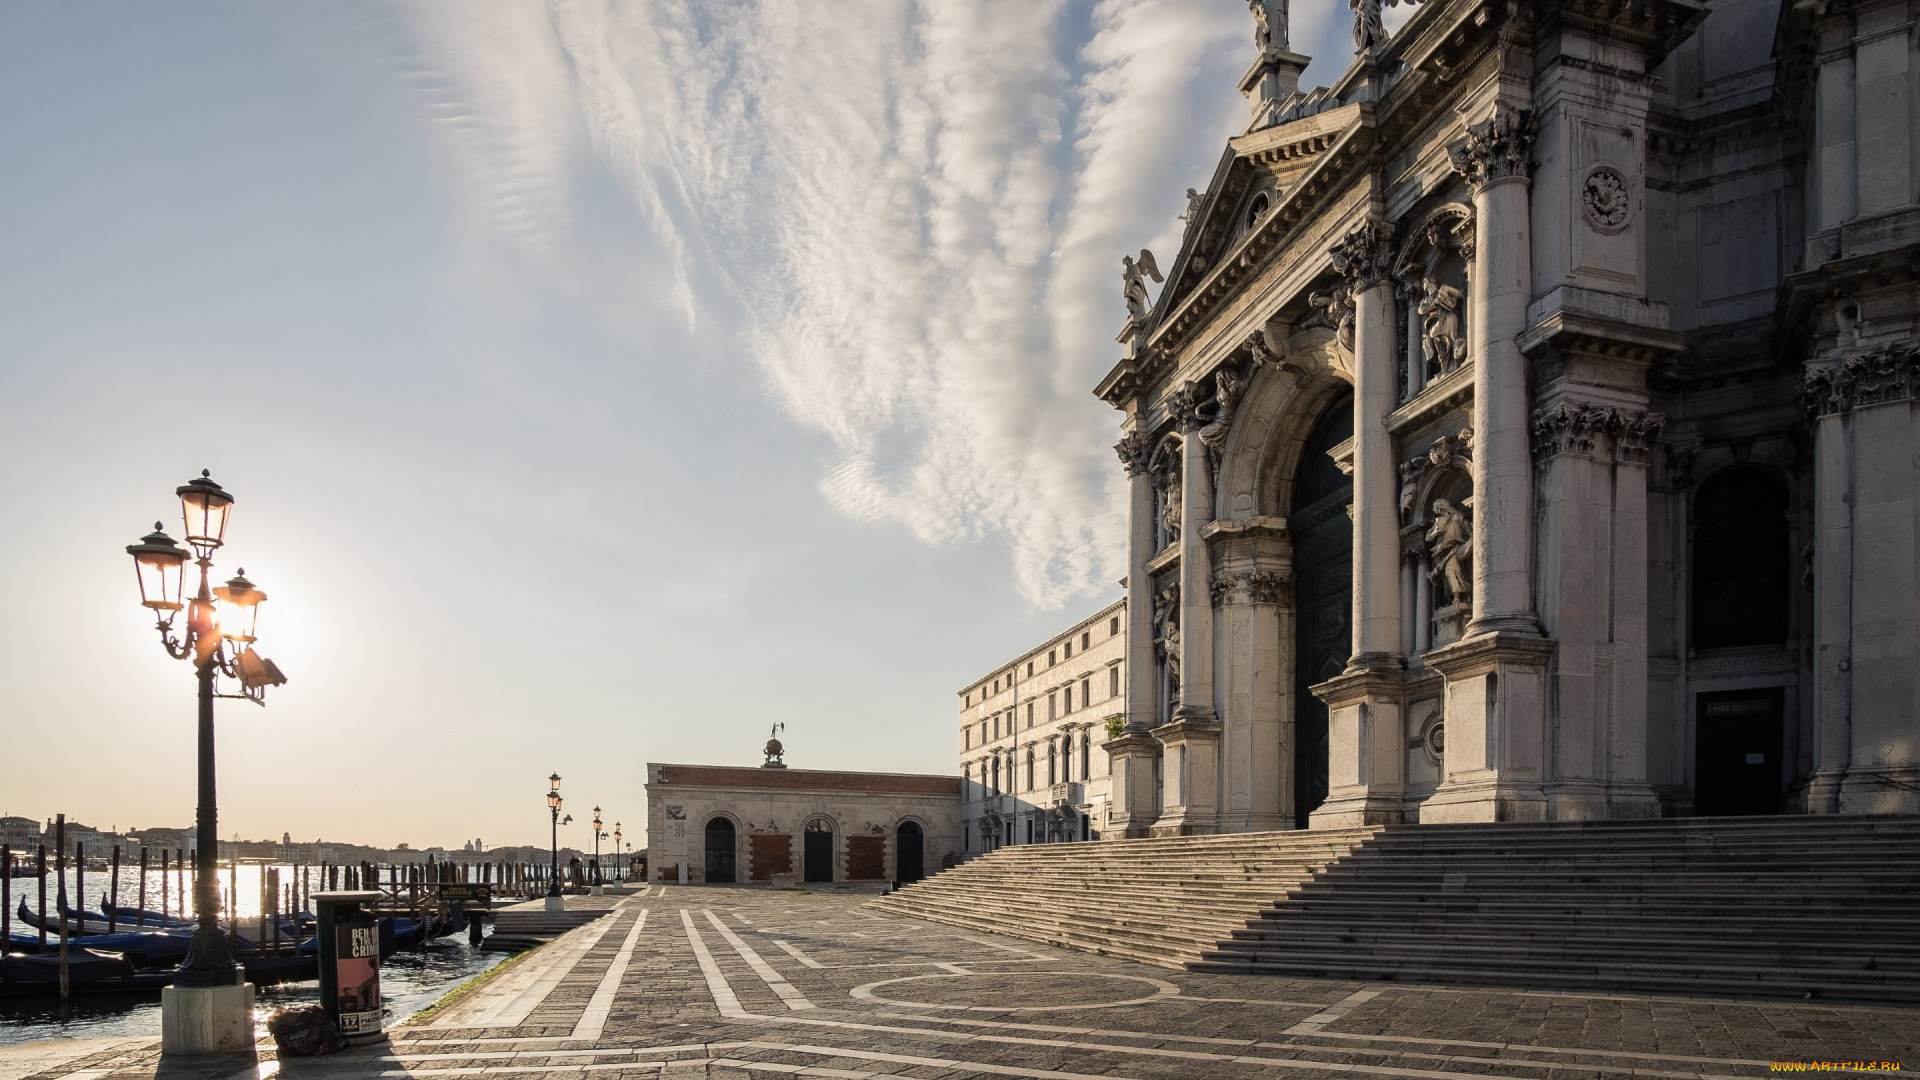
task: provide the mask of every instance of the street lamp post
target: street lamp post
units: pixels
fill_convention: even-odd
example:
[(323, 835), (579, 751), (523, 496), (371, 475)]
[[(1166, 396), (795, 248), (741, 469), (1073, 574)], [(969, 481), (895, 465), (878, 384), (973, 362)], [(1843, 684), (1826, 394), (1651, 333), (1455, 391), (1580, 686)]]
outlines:
[[(175, 659), (192, 660), (197, 680), (198, 805), (196, 813), (195, 930), (172, 985), (163, 992), (163, 1051), (190, 1053), (239, 1049), (252, 1046), (252, 985), (245, 983), (219, 925), (214, 698), (237, 697), (263, 704), (265, 688), (286, 682), (276, 665), (253, 651), (259, 604), (267, 597), (240, 573), (220, 587), (210, 587), (213, 552), (220, 547), (234, 498), (204, 472), (175, 491), (182, 505), (185, 538), (199, 572), (198, 590), (191, 599), (184, 598), (184, 567), (190, 556), (155, 523), (154, 531), (125, 549), (135, 560), (142, 605), (153, 611), (164, 650)], [(241, 694), (217, 693), (219, 676), (239, 682)], [(183, 633), (174, 634), (173, 620), (183, 608), (188, 613)]]
[(624, 883), (623, 862), (621, 857), (622, 835), (620, 822), (616, 821), (613, 832), (615, 859), (615, 879), (617, 883)]
[(563, 800), (560, 790), (561, 777), (556, 772), (550, 776), (550, 789), (546, 797), (551, 816), (552, 830), (550, 881), (544, 904), (545, 911), (564, 911), (564, 902), (562, 898), (557, 852), (557, 832)]
[(591, 893), (597, 895), (604, 895), (604, 879), (601, 871), (599, 854), (601, 839), (605, 836), (600, 806), (595, 806), (592, 822), (594, 837), (594, 854), (592, 866)]

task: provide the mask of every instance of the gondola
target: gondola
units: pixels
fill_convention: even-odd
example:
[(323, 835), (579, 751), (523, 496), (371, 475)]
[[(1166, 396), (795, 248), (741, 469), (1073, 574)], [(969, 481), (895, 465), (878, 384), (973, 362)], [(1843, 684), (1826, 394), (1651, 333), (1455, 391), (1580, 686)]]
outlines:
[[(92, 949), (70, 950), (68, 958), (68, 990), (70, 995), (133, 994), (154, 993), (172, 984), (177, 970), (170, 968), (138, 969), (124, 954)], [(59, 994), (59, 959), (52, 951), (39, 955), (8, 954), (0, 957), (0, 998), (49, 998)], [(310, 939), (301, 954), (245, 957), (241, 959), (245, 980), (258, 986), (318, 979), (318, 956)]]

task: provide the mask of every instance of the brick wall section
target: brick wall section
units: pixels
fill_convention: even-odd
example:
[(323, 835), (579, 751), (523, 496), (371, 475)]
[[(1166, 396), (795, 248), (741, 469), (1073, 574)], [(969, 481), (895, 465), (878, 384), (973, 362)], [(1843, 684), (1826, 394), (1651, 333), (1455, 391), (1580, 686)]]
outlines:
[(880, 836), (850, 836), (847, 841), (847, 880), (884, 880), (888, 878), (885, 868), (885, 838)]
[(739, 767), (660, 765), (659, 770), (660, 781), (670, 785), (744, 787), (885, 793), (950, 795), (959, 796), (961, 780), (956, 776), (913, 774), (895, 774)]
[(792, 836), (788, 834), (762, 834), (750, 834), (750, 860), (749, 879), (756, 881), (769, 880), (773, 873), (793, 873), (792, 860)]

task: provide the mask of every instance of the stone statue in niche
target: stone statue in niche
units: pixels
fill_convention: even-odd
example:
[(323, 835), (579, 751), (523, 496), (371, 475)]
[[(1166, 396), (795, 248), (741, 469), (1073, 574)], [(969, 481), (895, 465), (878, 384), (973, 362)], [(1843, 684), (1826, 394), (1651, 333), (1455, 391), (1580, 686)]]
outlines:
[(1177, 689), (1179, 681), (1179, 649), (1178, 608), (1179, 594), (1178, 585), (1173, 585), (1159, 592), (1155, 597), (1154, 623), (1156, 630), (1155, 650), (1157, 658), (1165, 664), (1168, 673), (1170, 689)]
[(1443, 283), (1430, 272), (1422, 278), (1416, 310), (1421, 317), (1422, 335), (1421, 347), (1423, 359), (1429, 370), (1444, 374), (1457, 368), (1465, 352), (1465, 343), (1459, 335), (1460, 323), (1459, 308), (1464, 295), (1460, 289)]
[(1229, 367), (1222, 367), (1215, 374), (1216, 391), (1214, 417), (1197, 431), (1198, 436), (1208, 449), (1211, 465), (1217, 477), (1225, 440), (1231, 428), (1235, 411), (1246, 386), (1246, 381)]
[(1164, 541), (1163, 546), (1173, 545), (1177, 541), (1181, 528), (1180, 478), (1175, 467), (1169, 464), (1162, 468), (1156, 484), (1156, 496), (1158, 503), (1158, 520), (1163, 531)]
[(1150, 250), (1142, 248), (1137, 262), (1133, 257), (1123, 255), (1123, 295), (1130, 317), (1143, 323), (1152, 307), (1145, 282), (1147, 276), (1157, 283), (1162, 283), (1164, 279)]
[(1462, 511), (1446, 498), (1438, 498), (1432, 504), (1433, 521), (1426, 534), (1431, 562), (1431, 580), (1446, 590), (1450, 604), (1464, 610), (1471, 606), (1471, 590), (1472, 526)]

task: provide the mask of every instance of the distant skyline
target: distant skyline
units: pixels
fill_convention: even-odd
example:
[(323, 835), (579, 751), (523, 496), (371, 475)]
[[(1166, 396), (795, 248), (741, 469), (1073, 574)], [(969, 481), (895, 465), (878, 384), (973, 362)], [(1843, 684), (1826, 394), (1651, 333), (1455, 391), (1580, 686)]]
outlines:
[[(1252, 57), (1252, 21), (1242, 0), (869, 4), (347, 3), (0, 7), (0, 452), (5, 455), (0, 694), (7, 762), (0, 812), (152, 827), (193, 820), (193, 678), (160, 650), (122, 549), (159, 520), (179, 536), (173, 488), (206, 468), (237, 497), (219, 577), (242, 568), (267, 594), (259, 645), (290, 677), (263, 708), (220, 701), (221, 836), (340, 835), (368, 844), (546, 843), (545, 776), (559, 771), (577, 823), (596, 802), (643, 843), (645, 761), (751, 764), (776, 720), (794, 767), (941, 772), (954, 769), (953, 692), (1118, 593), (1125, 515), (1115, 413), (1089, 392), (1117, 357), (1119, 255), (1147, 246), (1171, 259), (1187, 186), (1203, 187), (1247, 109), (1234, 84)], [(1293, 47), (1316, 57), (1305, 84), (1332, 82), (1352, 59), (1346, 4), (1317, 0), (1293, 11)]]

